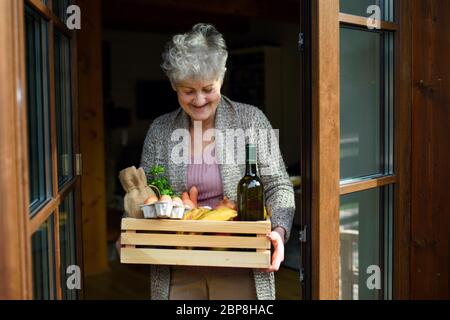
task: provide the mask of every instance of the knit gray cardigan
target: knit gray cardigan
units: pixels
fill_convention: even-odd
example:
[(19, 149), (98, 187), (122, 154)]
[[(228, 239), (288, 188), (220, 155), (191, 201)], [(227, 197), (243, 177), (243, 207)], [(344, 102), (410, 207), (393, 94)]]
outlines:
[[(245, 142), (257, 142), (258, 171), (265, 167), (270, 170), (270, 174), (260, 175), (264, 186), (266, 206), (272, 209), (271, 223), (272, 229), (278, 226), (283, 227), (286, 231), (286, 243), (289, 238), (295, 207), (293, 186), (289, 178), (277, 143), (270, 143), (268, 139), (254, 139), (251, 135), (245, 137)], [(165, 166), (172, 188), (179, 194), (187, 189), (187, 163), (183, 162), (172, 161), (171, 153), (181, 141), (172, 141), (172, 134), (175, 129), (188, 129), (190, 123), (189, 116), (180, 108), (175, 111), (164, 115), (154, 120), (149, 129), (145, 139), (141, 160), (141, 166), (147, 174), (153, 165)], [(224, 132), (230, 129), (272, 129), (271, 125), (265, 115), (257, 107), (232, 101), (223, 95), (216, 111), (215, 129)], [(245, 164), (233, 164), (223, 161), (219, 165), (223, 188), (223, 194), (233, 201), (237, 199), (237, 186), (239, 181), (245, 173)], [(170, 274), (170, 266), (152, 265), (150, 278), (151, 284), (151, 298), (155, 300), (167, 300), (169, 296)], [(253, 269), (257, 298), (261, 300), (275, 299), (275, 287), (274, 274), (260, 271)], [(231, 149), (220, 139), (216, 139), (216, 158), (224, 160), (227, 153), (237, 151)]]

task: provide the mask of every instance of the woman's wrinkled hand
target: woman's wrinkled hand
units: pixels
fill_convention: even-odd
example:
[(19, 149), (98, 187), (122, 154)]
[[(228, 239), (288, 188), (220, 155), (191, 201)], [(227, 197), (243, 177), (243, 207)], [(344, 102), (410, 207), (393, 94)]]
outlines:
[(190, 192), (184, 191), (181, 196), (181, 197), (183, 204), (188, 206), (192, 209), (193, 209), (197, 208), (198, 204), (198, 190), (196, 186), (192, 186), (189, 191)]
[(189, 191), (189, 196), (191, 201), (194, 203), (195, 207), (198, 207), (198, 190), (196, 186), (192, 186)]
[(266, 269), (262, 269), (261, 271), (266, 272), (275, 272), (279, 270), (281, 264), (284, 260), (284, 230), (285, 229), (277, 228), (276, 229), (266, 236), (270, 239), (273, 247), (274, 249), (272, 256), (271, 263), (270, 267)]

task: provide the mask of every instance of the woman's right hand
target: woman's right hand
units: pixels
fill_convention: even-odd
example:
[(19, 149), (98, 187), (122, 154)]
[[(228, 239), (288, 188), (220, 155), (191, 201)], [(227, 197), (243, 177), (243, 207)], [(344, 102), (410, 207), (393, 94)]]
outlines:
[(197, 208), (198, 204), (198, 189), (194, 186), (192, 186), (189, 191), (189, 193), (186, 191), (182, 193), (182, 198), (183, 204), (190, 206), (192, 209)]
[(193, 202), (195, 207), (199, 206), (198, 205), (198, 190), (196, 186), (192, 186), (189, 191), (189, 195), (192, 202)]

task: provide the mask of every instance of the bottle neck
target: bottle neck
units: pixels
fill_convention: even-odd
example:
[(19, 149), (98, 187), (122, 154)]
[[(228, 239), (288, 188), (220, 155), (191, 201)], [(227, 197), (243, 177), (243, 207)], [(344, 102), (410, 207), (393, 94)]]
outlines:
[(246, 144), (246, 175), (249, 176), (253, 176), (257, 175), (256, 168), (256, 146), (253, 144)]
[(257, 174), (257, 170), (256, 165), (257, 164), (253, 163), (246, 162), (246, 175), (249, 176), (256, 176)]

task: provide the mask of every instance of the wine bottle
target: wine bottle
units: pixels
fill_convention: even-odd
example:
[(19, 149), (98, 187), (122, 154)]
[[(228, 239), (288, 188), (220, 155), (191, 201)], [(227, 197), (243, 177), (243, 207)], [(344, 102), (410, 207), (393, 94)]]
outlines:
[(261, 179), (258, 177), (257, 172), (256, 145), (252, 144), (246, 144), (246, 169), (245, 176), (240, 181), (238, 185), (237, 195), (238, 215), (239, 220), (244, 221), (253, 221), (264, 220), (264, 188)]

